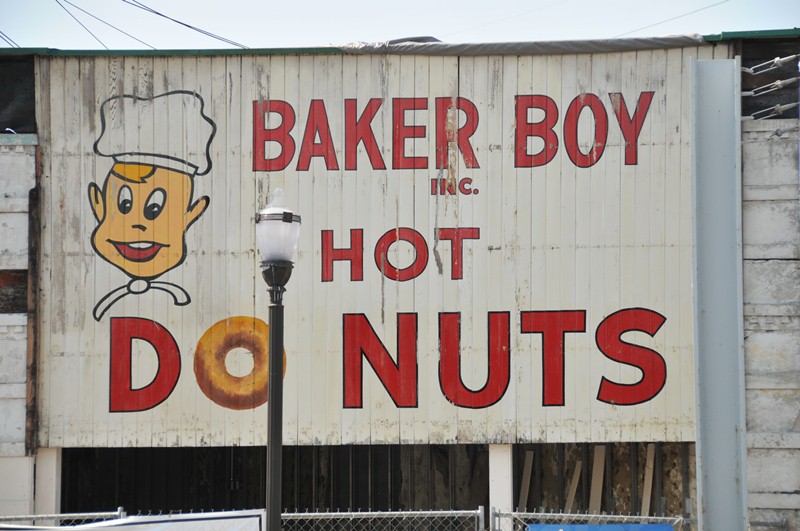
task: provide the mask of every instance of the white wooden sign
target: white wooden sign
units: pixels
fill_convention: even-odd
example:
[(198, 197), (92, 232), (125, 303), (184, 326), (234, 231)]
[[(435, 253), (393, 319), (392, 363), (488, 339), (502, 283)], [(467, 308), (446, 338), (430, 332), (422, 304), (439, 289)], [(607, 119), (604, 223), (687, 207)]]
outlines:
[(250, 445), (265, 444), (267, 295), (255, 252), (254, 215), (276, 188), (284, 188), (287, 205), (303, 217), (299, 256), (286, 294), (284, 444), (678, 441), (694, 439), (691, 132), (689, 126), (689, 65), (698, 57), (712, 57), (709, 47), (585, 55), (453, 57), (331, 54), (289, 55), (40, 57), (38, 61), (40, 134), (43, 156), (39, 347), (40, 440), (45, 447)]

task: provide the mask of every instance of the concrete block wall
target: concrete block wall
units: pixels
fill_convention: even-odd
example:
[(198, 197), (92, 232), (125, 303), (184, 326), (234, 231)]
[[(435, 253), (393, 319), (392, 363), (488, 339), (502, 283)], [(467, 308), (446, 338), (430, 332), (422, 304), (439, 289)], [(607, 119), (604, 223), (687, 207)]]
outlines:
[[(761, 524), (786, 522), (785, 530), (800, 530), (800, 209), (797, 120), (744, 121), (742, 142), (743, 172), (743, 238), (744, 310), (748, 463), (748, 500), (751, 522), (757, 529)], [(783, 134), (775, 134), (779, 128)]]
[[(28, 336), (28, 319), (26, 313), (0, 313), (0, 479), (0, 515), (32, 514), (34, 507), (34, 456), (25, 456), (26, 414), (26, 388)], [(36, 135), (0, 135), (0, 273), (5, 278), (18, 278), (28, 267), (28, 248), (29, 190), (35, 186), (35, 161)], [(15, 302), (1, 307), (19, 307)], [(10, 271), (15, 273), (11, 275), (4, 274)]]
[(29, 191), (35, 184), (35, 165), (36, 135), (14, 135), (0, 134), (0, 270), (22, 270), (28, 268), (28, 213)]
[(0, 457), (16, 457), (25, 455), (26, 395), (27, 330), (27, 314), (0, 314)]

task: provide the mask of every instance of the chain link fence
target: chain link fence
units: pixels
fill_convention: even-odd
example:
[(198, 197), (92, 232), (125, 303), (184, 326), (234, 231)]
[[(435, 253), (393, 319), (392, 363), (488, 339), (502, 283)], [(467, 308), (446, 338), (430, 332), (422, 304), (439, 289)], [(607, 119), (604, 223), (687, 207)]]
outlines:
[[(662, 524), (676, 531), (681, 531), (688, 522), (683, 517), (647, 517), (631, 515), (606, 515), (567, 513), (528, 513), (491, 511), (488, 523), (484, 519), (484, 508), (479, 506), (476, 510), (456, 511), (419, 511), (282, 513), (282, 531), (527, 531), (530, 524), (568, 525), (573, 524)], [(41, 515), (0, 516), (0, 524), (15, 523), (20, 525), (71, 526), (111, 519), (124, 518), (127, 514), (121, 506), (116, 512), (76, 513)]]
[(381, 512), (341, 512), (319, 513), (282, 513), (282, 531), (483, 531), (484, 527), (483, 507), (479, 507), (476, 511), (403, 511)]
[(662, 524), (670, 527), (675, 531), (682, 531), (685, 520), (681, 517), (647, 517), (632, 515), (607, 515), (564, 513), (513, 513), (493, 512), (490, 519), (491, 531), (527, 531), (529, 524), (596, 524)]
[(115, 512), (98, 512), (76, 513), (47, 514), (33, 515), (20, 515), (0, 516), (0, 525), (24, 525), (47, 526), (72, 526), (107, 520), (124, 518), (126, 514), (125, 510), (120, 506)]

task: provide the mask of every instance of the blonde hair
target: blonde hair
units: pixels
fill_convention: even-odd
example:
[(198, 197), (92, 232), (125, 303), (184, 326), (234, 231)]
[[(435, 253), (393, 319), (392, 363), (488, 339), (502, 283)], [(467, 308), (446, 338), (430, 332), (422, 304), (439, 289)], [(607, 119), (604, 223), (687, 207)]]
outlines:
[(155, 173), (156, 167), (148, 164), (126, 163), (116, 162), (109, 172), (126, 181), (137, 183), (143, 182)]

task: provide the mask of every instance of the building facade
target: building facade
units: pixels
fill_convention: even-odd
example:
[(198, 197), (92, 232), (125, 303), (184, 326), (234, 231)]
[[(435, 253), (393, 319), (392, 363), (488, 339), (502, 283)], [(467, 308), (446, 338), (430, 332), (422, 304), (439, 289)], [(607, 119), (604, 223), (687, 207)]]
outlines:
[[(3, 176), (10, 184), (3, 200), (3, 277), (13, 311), (4, 314), (1, 407), (8, 410), (1, 437), (3, 475), (16, 478), (2, 498), (3, 512), (102, 510), (122, 505), (130, 511), (247, 508), (262, 504), (266, 413), (266, 297), (254, 250), (254, 214), (282, 188), (285, 202), (304, 217), (299, 256), (286, 297), (284, 500), (291, 510), (498, 508), (696, 514), (696, 313), (692, 90), (692, 64), (741, 56), (745, 68), (757, 64), (763, 53), (798, 45), (796, 35), (771, 34), (766, 38), (632, 40), (607, 43), (524, 44), (510, 49), (428, 44), (254, 53), (90, 54), (34, 51), (8, 58), (6, 68), (28, 68), (35, 93), (33, 130), (3, 135)], [(750, 520), (797, 525), (798, 359), (794, 339), (798, 169), (796, 119), (742, 122), (742, 276)], [(758, 90), (743, 107), (743, 114), (758, 113)], [(762, 74), (742, 74), (745, 89)]]

